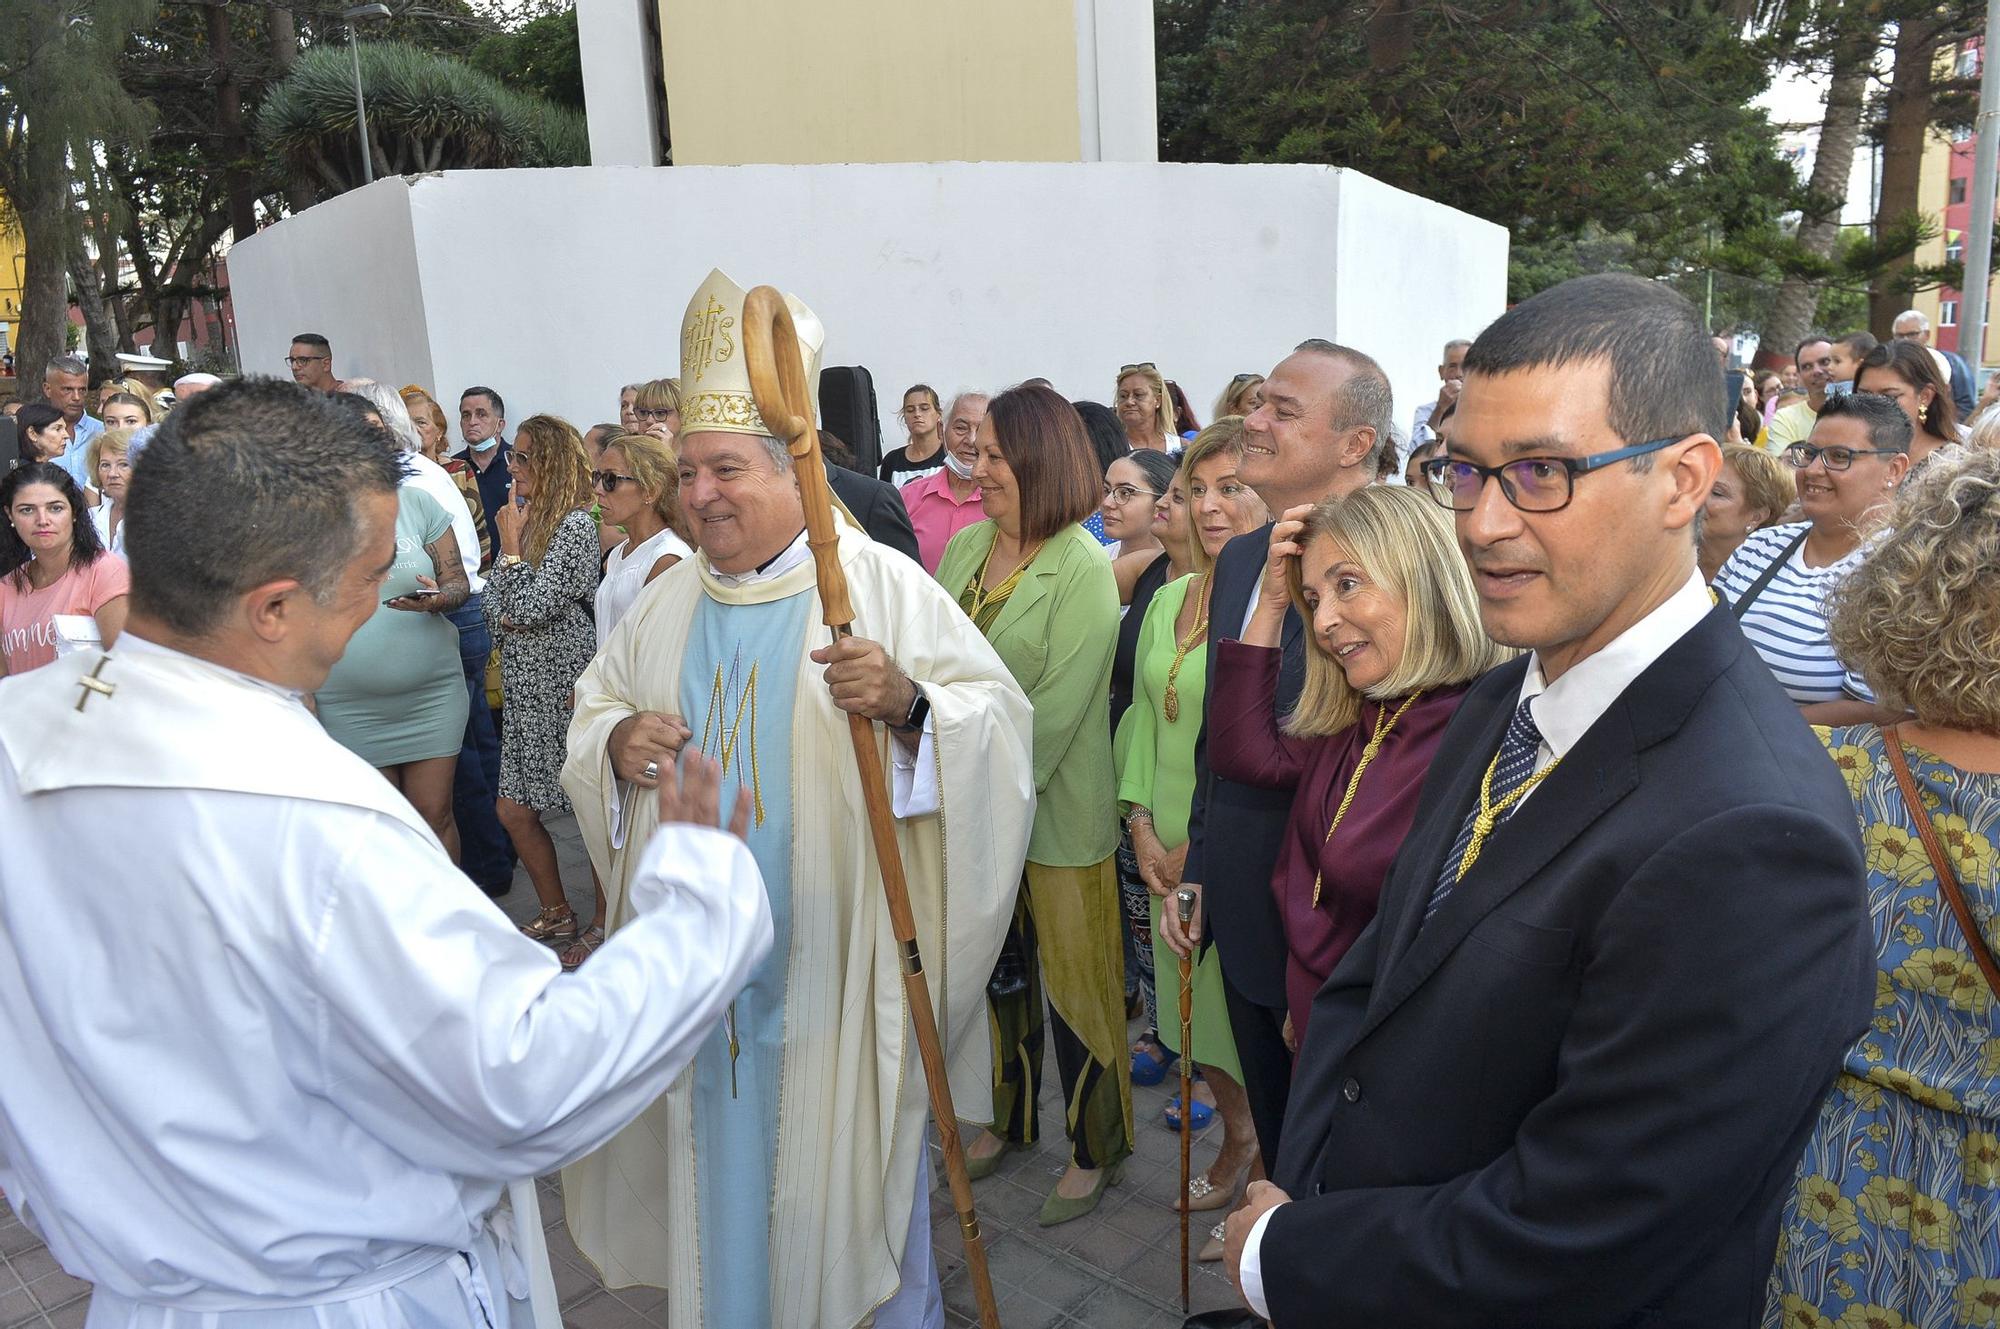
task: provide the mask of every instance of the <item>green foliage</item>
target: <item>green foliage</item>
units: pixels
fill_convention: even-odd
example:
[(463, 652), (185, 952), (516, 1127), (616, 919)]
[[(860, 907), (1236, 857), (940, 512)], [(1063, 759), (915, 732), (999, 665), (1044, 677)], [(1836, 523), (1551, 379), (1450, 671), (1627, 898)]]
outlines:
[(469, 56), (470, 65), (514, 90), (535, 94), (553, 103), (580, 111), (584, 109), (584, 86), (576, 12), (573, 8), (532, 19), (517, 31), (495, 33), (480, 40)]
[(1556, 273), (1614, 257), (1590, 251), (1610, 243), (1618, 262), (1646, 275), (1665, 275), (1712, 243), (1771, 228), (1797, 194), (1795, 176), (1777, 156), (1773, 129), (1747, 103), (1768, 84), (1772, 51), (1743, 37), (1730, 7), (1699, 0), (1643, 5), (1630, 0), (1528, 0), (1468, 6), (1425, 0), (1160, 0), (1162, 157), (1175, 160), (1310, 161), (1348, 167), (1510, 227), (1518, 249), (1511, 282), (1518, 296), (1540, 288)]
[[(489, 167), (578, 165), (589, 161), (583, 118), (573, 110), (504, 87), (492, 77), (453, 59), (399, 44), (363, 43), (359, 51), (377, 174)], [(334, 47), (321, 47), (302, 55), (289, 77), (269, 93), (257, 118), (258, 137), (297, 171), (334, 193), (359, 184), (362, 176), (356, 132), (356, 111), (349, 51)]]

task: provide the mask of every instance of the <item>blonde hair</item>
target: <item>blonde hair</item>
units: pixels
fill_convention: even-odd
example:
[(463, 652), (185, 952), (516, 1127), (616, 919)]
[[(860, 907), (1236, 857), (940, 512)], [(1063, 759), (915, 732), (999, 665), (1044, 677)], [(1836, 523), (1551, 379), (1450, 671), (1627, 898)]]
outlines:
[(1218, 421), (1225, 416), (1241, 416), (1250, 413), (1242, 407), (1245, 399), (1266, 382), (1266, 376), (1253, 373), (1237, 374), (1217, 398), (1212, 414)]
[[(1227, 416), (1216, 421), (1201, 431), (1184, 449), (1174, 480), (1191, 499), (1193, 478), (1196, 467), (1223, 453), (1240, 460), (1243, 453), (1243, 419), (1239, 416)], [(1212, 568), (1213, 561), (1208, 555), (1198, 536), (1190, 529), (1188, 538), (1190, 563), (1195, 571), (1206, 573)]]
[(1837, 585), (1830, 598), (1829, 635), (1838, 656), (1860, 671), (1885, 706), (1910, 709), (1926, 725), (2000, 736), (2000, 670), (1994, 663), (1995, 642), (2000, 642), (2000, 584), (1993, 575), (2000, 562), (2000, 451), (1954, 445), (1936, 451), (1902, 483), (1880, 534), (1869, 546), (1861, 564)]
[(140, 409), (148, 425), (156, 422), (155, 411), (149, 399), (142, 392), (134, 392), (122, 388), (105, 396), (101, 401), (99, 407), (100, 412), (108, 411), (109, 407), (119, 404), (135, 405)]
[(1725, 444), (1722, 450), (1724, 463), (1733, 469), (1743, 485), (1745, 506), (1761, 509), (1768, 514), (1759, 527), (1778, 523), (1796, 500), (1796, 483), (1793, 470), (1772, 454), (1759, 447), (1743, 444)]
[[(1399, 664), (1366, 694), (1377, 701), (1465, 683), (1512, 657), (1516, 652), (1492, 642), (1483, 628), (1472, 578), (1457, 545), (1451, 518), (1431, 497), (1404, 486), (1369, 486), (1315, 506), (1297, 540), (1302, 551), (1321, 538), (1332, 540), (1403, 608), (1404, 636)], [(1287, 733), (1302, 737), (1330, 736), (1357, 722), (1361, 695), (1347, 683), (1345, 674), (1311, 632), (1303, 687), (1296, 707), (1284, 723)], [(1295, 560), (1289, 575), (1293, 605), (1310, 628), (1314, 615), (1306, 603), (1301, 577), (1302, 560)]]
[(641, 384), (638, 388), (634, 403), (634, 410), (644, 409), (653, 410), (667, 409), (677, 414), (682, 411), (682, 388), (679, 378), (659, 378)]
[(90, 487), (95, 488), (98, 465), (105, 454), (129, 454), (131, 440), (137, 431), (131, 428), (117, 428), (100, 431), (85, 448), (85, 465)]
[(524, 434), (530, 443), (528, 463), (535, 484), (527, 506), (527, 517), (523, 537), (523, 554), (527, 562), (539, 565), (563, 519), (572, 511), (589, 509), (593, 503), (588, 459), (580, 435), (568, 421), (546, 414), (529, 417), (518, 426), (517, 438)]
[(1155, 432), (1159, 437), (1169, 440), (1177, 438), (1175, 408), (1162, 374), (1156, 367), (1149, 365), (1134, 365), (1123, 369), (1114, 382), (1113, 404), (1115, 409), (1117, 392), (1126, 377), (1141, 376), (1151, 385), (1156, 397), (1155, 420)]
[(2000, 410), (1989, 409), (1975, 416), (1965, 446), (1977, 449), (1993, 450), (2000, 447)]
[(603, 443), (599, 456), (614, 449), (620, 451), (642, 491), (654, 491), (653, 510), (668, 527), (684, 539), (688, 536), (678, 496), (678, 462), (676, 452), (655, 435), (614, 432)]

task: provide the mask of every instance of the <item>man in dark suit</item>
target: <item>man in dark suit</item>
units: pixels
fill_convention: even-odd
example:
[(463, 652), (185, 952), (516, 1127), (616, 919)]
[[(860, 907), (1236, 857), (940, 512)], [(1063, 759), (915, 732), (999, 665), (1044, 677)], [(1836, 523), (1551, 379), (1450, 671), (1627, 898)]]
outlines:
[(917, 540), (904, 503), (894, 486), (852, 469), (846, 464), (854, 460), (853, 453), (841, 439), (821, 428), (822, 458), (832, 493), (872, 539), (921, 562)]
[(1720, 464), (1720, 375), (1697, 312), (1676, 293), (1636, 278), (1605, 274), (1564, 283), (1507, 313), (1475, 342), (1436, 491), (1451, 506), (1490, 635), (1532, 653), (1477, 682), (1448, 729), (1374, 921), (1319, 991), (1296, 1073), (1275, 1184), (1259, 1182), (1228, 1226), (1227, 1257), (1249, 1304), (1279, 1326), (1717, 1328), (1755, 1323), (1776, 1242), (1778, 1212), (1806, 1133), (1846, 1047), (1865, 1026), (1873, 993), (1862, 857), (1844, 782), (1723, 606), (1714, 604), (1695, 571), (1694, 526)]
[[(1203, 894), (1203, 907), (1187, 937), (1182, 935), (1170, 910), (1162, 913), (1162, 932), (1170, 947), (1187, 954), (1206, 931), (1219, 948), (1230, 1024), (1267, 1173), (1275, 1163), (1291, 1073), (1291, 1055), (1283, 1037), (1286, 946), (1270, 883), (1292, 796), (1215, 777), (1207, 770), (1205, 725), (1196, 747), (1196, 788), (1182, 882)], [(1245, 419), (1244, 456), (1237, 475), (1259, 493), (1275, 518), (1296, 507), (1351, 492), (1371, 482), (1381, 449), (1391, 447), (1391, 387), (1377, 363), (1359, 351), (1312, 339), (1275, 367), (1264, 386), (1263, 405)], [(1271, 525), (1231, 540), (1218, 557), (1210, 601), (1209, 668), (1213, 671), (1216, 641), (1240, 636), (1265, 566)], [(1303, 630), (1297, 615), (1288, 610), (1283, 631), (1278, 707), (1284, 713), (1295, 704), (1304, 675)]]

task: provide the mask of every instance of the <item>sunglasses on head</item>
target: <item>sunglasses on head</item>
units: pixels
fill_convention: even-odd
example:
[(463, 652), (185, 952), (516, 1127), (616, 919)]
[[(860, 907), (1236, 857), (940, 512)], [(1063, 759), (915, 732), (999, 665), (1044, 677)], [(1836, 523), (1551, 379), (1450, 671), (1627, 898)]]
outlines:
[(1121, 367), (1119, 371), (1120, 377), (1136, 372), (1150, 371), (1157, 372), (1156, 365), (1152, 362), (1142, 362), (1133, 364), (1127, 364)]

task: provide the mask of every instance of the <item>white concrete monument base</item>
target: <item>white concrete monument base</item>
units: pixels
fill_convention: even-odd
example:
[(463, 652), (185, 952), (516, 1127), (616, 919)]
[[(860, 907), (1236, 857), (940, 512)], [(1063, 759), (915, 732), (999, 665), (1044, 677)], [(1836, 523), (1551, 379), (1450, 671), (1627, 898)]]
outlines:
[(829, 330), (823, 363), (869, 366), (883, 411), (885, 447), (902, 437), (892, 418), (907, 385), (998, 388), (1041, 375), (1068, 396), (1110, 402), (1121, 364), (1150, 360), (1185, 389), (1204, 424), (1215, 397), (1236, 372), (1265, 372), (1304, 337), (1327, 337), (1375, 355), (1392, 379), (1399, 431), (1437, 388), (1435, 367), (1446, 339), (1474, 335), (1505, 308), (1508, 237), (1503, 228), (1346, 170), (1312, 166), (1103, 163), (985, 163), (489, 170), (381, 180), (280, 222), (233, 248), (229, 260), (244, 371), (282, 375), (290, 337), (311, 330), (331, 339), (335, 374), (427, 385), (448, 405), (475, 383), (501, 392), (511, 421), (550, 411), (582, 427), (615, 417), (620, 384), (678, 373), (679, 321), (687, 298), (712, 266), (745, 284), (774, 283), (806, 300)]

